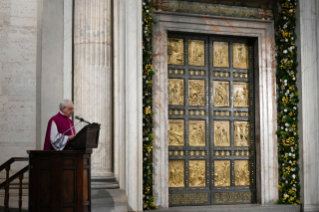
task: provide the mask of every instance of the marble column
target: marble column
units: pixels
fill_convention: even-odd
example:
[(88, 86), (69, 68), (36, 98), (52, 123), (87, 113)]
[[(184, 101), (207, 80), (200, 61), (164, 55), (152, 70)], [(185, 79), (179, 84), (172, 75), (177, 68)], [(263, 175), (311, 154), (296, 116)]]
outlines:
[(114, 7), (114, 44), (114, 97), (114, 137), (116, 140), (114, 143), (114, 173), (118, 181), (121, 188), (125, 189), (128, 197), (128, 211), (143, 211), (143, 205), (142, 188), (143, 184), (142, 137), (142, 121), (143, 117), (142, 108), (142, 9), (142, 0), (117, 0), (113, 1)]
[(75, 114), (91, 122), (96, 122), (101, 124), (99, 147), (93, 151), (92, 160), (92, 176), (106, 176), (112, 172), (112, 92), (111, 35), (111, 0), (75, 0), (74, 11), (74, 96)]
[(319, 26), (318, 22), (319, 14), (319, 2), (315, 0), (310, 0), (306, 1), (298, 1), (299, 5), (297, 12), (297, 19), (298, 21), (296, 30), (298, 35), (297, 43), (296, 44), (298, 48), (298, 60), (299, 64), (298, 68), (297, 83), (300, 95), (299, 112), (300, 156), (301, 193), (301, 200), (303, 211), (319, 211), (319, 189), (318, 191), (319, 183), (319, 146), (318, 142), (319, 138), (319, 123), (318, 119), (319, 115), (318, 109), (319, 103), (319, 64), (318, 60), (319, 52), (318, 36), (319, 32)]

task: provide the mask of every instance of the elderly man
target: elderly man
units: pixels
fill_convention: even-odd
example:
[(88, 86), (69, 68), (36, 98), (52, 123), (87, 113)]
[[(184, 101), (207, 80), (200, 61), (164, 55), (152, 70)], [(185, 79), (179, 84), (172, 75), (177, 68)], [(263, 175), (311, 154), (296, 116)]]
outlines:
[(75, 134), (74, 124), (70, 118), (74, 111), (74, 107), (72, 101), (66, 99), (61, 102), (59, 106), (60, 110), (61, 111), (50, 119), (48, 124), (47, 129), (44, 146), (44, 150), (63, 150), (67, 148), (68, 146), (68, 142), (74, 138)]

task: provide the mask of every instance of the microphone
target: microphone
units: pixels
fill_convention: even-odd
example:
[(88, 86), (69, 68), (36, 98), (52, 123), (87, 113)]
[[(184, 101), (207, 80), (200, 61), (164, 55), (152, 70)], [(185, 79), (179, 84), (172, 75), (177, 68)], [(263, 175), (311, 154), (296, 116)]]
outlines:
[(89, 124), (91, 123), (78, 116), (75, 116), (75, 119), (77, 119), (81, 122), (85, 122), (85, 123)]

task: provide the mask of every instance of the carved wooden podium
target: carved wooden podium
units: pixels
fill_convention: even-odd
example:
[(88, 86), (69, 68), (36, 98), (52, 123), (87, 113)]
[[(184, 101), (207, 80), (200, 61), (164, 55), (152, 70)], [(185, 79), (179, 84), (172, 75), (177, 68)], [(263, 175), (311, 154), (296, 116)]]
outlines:
[(97, 148), (99, 135), (100, 125), (98, 124), (89, 124), (82, 129), (75, 137), (70, 145), (75, 150), (55, 151), (27, 151), (29, 155), (29, 212), (91, 212), (91, 158), (92, 148)]

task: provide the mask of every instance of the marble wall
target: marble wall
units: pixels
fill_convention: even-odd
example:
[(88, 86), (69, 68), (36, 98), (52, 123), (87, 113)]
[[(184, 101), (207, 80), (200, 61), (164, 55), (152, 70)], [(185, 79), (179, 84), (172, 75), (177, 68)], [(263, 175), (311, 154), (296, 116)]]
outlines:
[(2, 0), (0, 3), (0, 136), (0, 164), (12, 157), (20, 157), (27, 156), (26, 149), (35, 149), (36, 145), (36, 66), (37, 28), (37, 0)]
[(319, 189), (318, 191), (319, 181), (319, 127), (318, 119), (319, 115), (318, 109), (319, 105), (319, 64), (318, 60), (319, 52), (318, 36), (319, 32), (319, 26), (318, 22), (319, 16), (319, 2), (315, 0), (310, 0), (306, 1), (298, 1), (297, 20), (297, 25), (296, 30), (298, 38), (296, 44), (298, 48), (298, 63), (299, 61), (297, 80), (300, 95), (299, 112), (300, 154), (300, 159), (301, 193), (301, 201), (303, 211), (319, 211)]

